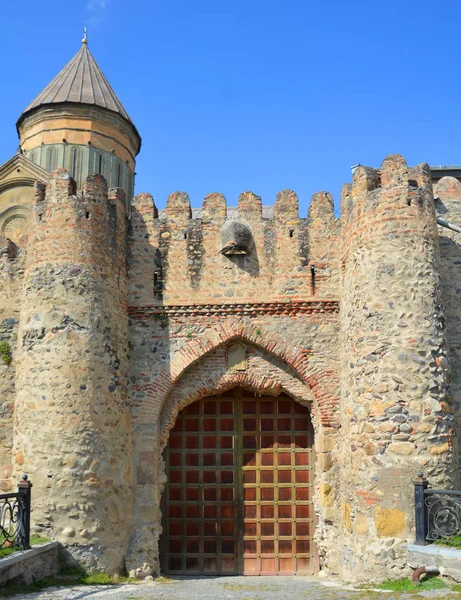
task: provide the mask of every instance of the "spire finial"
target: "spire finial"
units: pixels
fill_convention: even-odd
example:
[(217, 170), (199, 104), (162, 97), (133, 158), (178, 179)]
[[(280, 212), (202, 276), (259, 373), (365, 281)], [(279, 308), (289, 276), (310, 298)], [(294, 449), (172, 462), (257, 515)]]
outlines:
[(83, 29), (84, 33), (84, 38), (83, 36), (82, 42), (83, 44), (87, 44), (88, 43), (87, 36), (87, 30), (86, 25)]

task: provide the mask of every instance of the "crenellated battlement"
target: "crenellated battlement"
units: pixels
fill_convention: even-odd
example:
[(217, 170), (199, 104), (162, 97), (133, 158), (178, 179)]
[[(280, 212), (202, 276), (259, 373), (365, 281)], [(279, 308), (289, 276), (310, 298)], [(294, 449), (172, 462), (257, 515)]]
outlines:
[[(390, 155), (383, 160), (381, 169), (359, 166), (354, 170), (352, 185), (343, 186), (341, 213), (347, 218), (363, 218), (363, 211), (375, 208), (379, 213), (384, 210), (383, 203), (388, 206), (387, 210), (394, 209), (388, 216), (396, 216), (400, 214), (399, 210), (408, 206), (431, 206), (432, 197), (428, 197), (432, 190), (430, 167), (425, 163), (409, 168), (404, 158), (400, 155)], [(412, 203), (412, 199), (416, 200), (416, 203)]]
[[(201, 207), (192, 208), (188, 194), (184, 192), (173, 192), (168, 196), (165, 209), (158, 208), (152, 195), (148, 193), (140, 193), (135, 196), (131, 204), (131, 218), (134, 212), (149, 215), (154, 219), (165, 221), (171, 220), (178, 224), (190, 221), (199, 221), (203, 223), (211, 221), (222, 221), (228, 219), (237, 219), (266, 222), (272, 220), (283, 223), (311, 218), (324, 218), (329, 219), (334, 217), (334, 206), (333, 197), (327, 192), (318, 192), (313, 195), (310, 204), (308, 213), (305, 217), (299, 216), (299, 204), (297, 194), (291, 190), (283, 190), (277, 194), (273, 205), (264, 205), (260, 197), (250, 191), (243, 192), (239, 197), (236, 205), (228, 206), (226, 198), (222, 193), (216, 192), (208, 194), (204, 199)], [(323, 203), (323, 208), (316, 206)]]
[(82, 190), (77, 190), (75, 182), (65, 169), (58, 169), (52, 173), (49, 181), (46, 185), (40, 182), (36, 183), (34, 193), (34, 203), (28, 238), (26, 268), (36, 268), (39, 263), (81, 264), (87, 270), (100, 273), (106, 273), (108, 277), (116, 277), (117, 281), (126, 281), (126, 200), (124, 191), (118, 188), (113, 188), (109, 190), (105, 178), (98, 174), (89, 175), (84, 183)]
[[(298, 197), (292, 190), (281, 190), (272, 206), (263, 205), (261, 197), (248, 190), (239, 196), (237, 206), (228, 206), (224, 195), (217, 192), (205, 196), (201, 208), (192, 208), (189, 196), (184, 191), (169, 194), (165, 210), (158, 210), (152, 195), (141, 193), (134, 198), (131, 206), (129, 243), (133, 302), (150, 305), (166, 302), (190, 302), (190, 294), (196, 302), (208, 302), (211, 288), (217, 287), (213, 296), (224, 301), (273, 299), (279, 301), (325, 296), (340, 298), (339, 259), (344, 264), (351, 249), (356, 246), (364, 247), (379, 236), (390, 236), (403, 229), (436, 236), (430, 172), (428, 165), (409, 168), (401, 155), (390, 155), (384, 159), (380, 169), (358, 166), (354, 173), (352, 183), (344, 186), (341, 193), (341, 219), (335, 218), (333, 196), (324, 190), (312, 196), (307, 215), (300, 217)], [(106, 244), (118, 266), (118, 273), (123, 268), (116, 250), (124, 244), (124, 192), (108, 188), (106, 180), (99, 174), (90, 174), (79, 192), (67, 171), (61, 169), (54, 172), (47, 186), (37, 183), (35, 190), (35, 241), (39, 231), (46, 232), (48, 242), (50, 238), (49, 226), (64, 219), (54, 232), (59, 236), (70, 227), (82, 243)], [(145, 284), (146, 278), (153, 281), (152, 286)], [(139, 262), (146, 266), (140, 269), (136, 266)]]
[(283, 190), (278, 193), (275, 202), (273, 212), (274, 219), (284, 223), (289, 223), (298, 219), (299, 207), (298, 197), (296, 193), (290, 190)]
[(124, 191), (119, 188), (108, 189), (107, 182), (104, 177), (98, 174), (90, 174), (85, 181), (82, 190), (77, 190), (76, 183), (65, 169), (58, 169), (52, 173), (48, 183), (36, 182), (34, 190), (34, 225), (38, 227), (49, 227), (52, 222), (60, 219), (60, 215), (65, 215), (63, 225), (82, 232), (92, 230), (95, 234), (97, 229), (102, 233), (101, 227), (108, 233), (115, 233), (116, 228), (114, 214), (119, 219), (125, 220), (125, 205), (126, 199)]
[[(246, 298), (250, 301), (270, 297), (278, 301), (301, 295), (301, 299), (322, 295), (340, 297), (339, 274), (335, 269), (355, 245), (365, 246), (381, 235), (387, 237), (403, 230), (431, 236), (437, 235), (432, 196), (430, 168), (425, 164), (409, 168), (401, 155), (387, 156), (379, 169), (362, 166), (355, 168), (352, 183), (344, 185), (341, 192), (341, 219), (335, 218), (333, 196), (324, 190), (312, 196), (307, 215), (300, 217), (298, 197), (292, 190), (282, 190), (277, 196), (273, 206), (264, 206), (261, 197), (250, 191), (242, 192), (236, 206), (228, 206), (225, 196), (216, 192), (205, 196), (201, 208), (191, 208), (189, 196), (183, 192), (173, 192), (168, 198), (165, 210), (158, 210), (151, 195), (139, 194), (132, 202), (130, 246), (132, 258), (138, 254), (143, 263), (149, 254), (155, 267), (155, 292), (146, 289), (145, 285), (134, 276), (133, 301), (151, 305), (157, 302), (187, 302), (191, 293), (195, 302), (209, 301), (210, 286), (218, 285), (215, 298)], [(234, 282), (233, 289), (227, 289), (229, 277)], [(246, 281), (253, 282), (250, 294)], [(243, 281), (247, 291), (242, 293)]]
[(408, 169), (405, 159), (399, 155), (391, 155), (385, 158), (380, 169), (359, 166), (354, 172), (352, 184), (343, 186), (341, 195), (342, 257), (344, 262), (348, 253), (355, 248), (364, 249), (381, 238), (390, 242), (394, 236), (406, 235), (410, 237), (415, 236), (422, 239), (427, 236), (436, 239), (438, 235), (435, 217), (433, 193), (429, 166), (425, 163)]
[[(165, 210), (158, 210), (151, 195), (141, 193), (133, 200), (130, 219), (130, 263), (133, 301), (149, 305), (166, 302), (190, 302), (189, 294), (198, 302), (209, 301), (210, 290), (214, 290), (214, 297), (233, 302), (237, 300), (260, 301), (272, 298), (276, 301), (290, 301), (294, 299), (337, 295), (339, 291), (334, 280), (336, 276), (335, 263), (339, 245), (339, 221), (335, 216), (332, 196), (326, 192), (314, 194), (308, 216), (299, 218), (298, 196), (292, 190), (283, 190), (277, 195), (274, 206), (263, 206), (261, 197), (249, 191), (241, 193), (237, 206), (227, 206), (226, 198), (220, 193), (212, 193), (205, 197), (201, 208), (191, 209), (189, 196), (183, 192), (172, 193), (168, 198)], [(151, 274), (154, 265), (154, 284), (151, 288), (144, 283)]]

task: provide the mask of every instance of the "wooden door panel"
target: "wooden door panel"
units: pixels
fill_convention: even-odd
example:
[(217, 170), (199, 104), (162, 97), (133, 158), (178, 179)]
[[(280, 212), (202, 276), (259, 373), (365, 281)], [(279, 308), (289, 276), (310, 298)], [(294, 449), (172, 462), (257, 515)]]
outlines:
[(165, 492), (166, 520), (165, 534), (162, 542), (165, 561), (163, 566), (165, 571), (172, 574), (237, 573), (237, 513), (236, 474), (237, 464), (234, 442), (236, 436), (234, 399), (225, 400), (218, 403), (214, 400), (206, 399), (189, 406), (181, 412), (172, 431), (165, 455), (168, 473), (168, 481)]
[(253, 394), (236, 388), (220, 397), (208, 398), (190, 405), (180, 413), (165, 453), (168, 480), (164, 498), (164, 533), (162, 537), (162, 559), (164, 571), (171, 574), (312, 574), (311, 547), (312, 521), (311, 495), (312, 473), (311, 454), (312, 436), (308, 410), (284, 395), (277, 398), (254, 398)]

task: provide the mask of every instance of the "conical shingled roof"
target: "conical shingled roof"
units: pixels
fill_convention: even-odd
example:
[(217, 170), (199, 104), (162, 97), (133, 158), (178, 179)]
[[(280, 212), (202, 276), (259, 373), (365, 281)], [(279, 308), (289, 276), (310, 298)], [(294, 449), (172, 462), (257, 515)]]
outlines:
[(84, 41), (79, 51), (61, 71), (33, 101), (24, 111), (23, 115), (29, 111), (44, 105), (63, 103), (79, 103), (99, 106), (119, 114), (131, 123), (131, 120), (88, 48), (86, 41)]

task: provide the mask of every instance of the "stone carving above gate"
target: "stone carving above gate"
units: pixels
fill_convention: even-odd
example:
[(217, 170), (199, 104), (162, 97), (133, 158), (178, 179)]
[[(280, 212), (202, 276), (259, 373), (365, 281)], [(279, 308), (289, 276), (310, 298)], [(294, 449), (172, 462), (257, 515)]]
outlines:
[(241, 344), (236, 342), (231, 344), (227, 348), (227, 365), (229, 370), (240, 371), (245, 371), (247, 367), (246, 348)]

